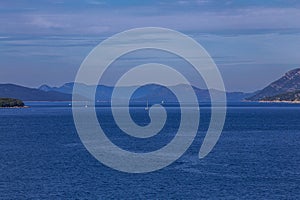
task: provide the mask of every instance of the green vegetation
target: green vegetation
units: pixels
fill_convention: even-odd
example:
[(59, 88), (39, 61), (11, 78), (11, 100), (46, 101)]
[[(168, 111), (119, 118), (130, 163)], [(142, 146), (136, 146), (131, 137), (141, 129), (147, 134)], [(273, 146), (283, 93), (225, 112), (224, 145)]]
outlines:
[(296, 68), (298, 69), (291, 70), (289, 71), (283, 76), (279, 79), (274, 82), (273, 82), (263, 89), (257, 92), (254, 96), (247, 98), (246, 99), (246, 100), (253, 101), (292, 101), (298, 98), (299, 100), (299, 97), (297, 97), (297, 94), (300, 89), (300, 68)]
[(24, 107), (24, 103), (20, 100), (11, 98), (0, 98), (0, 107)]
[(263, 101), (292, 101), (290, 102), (300, 101), (300, 91), (296, 91), (294, 92), (289, 92), (273, 96), (269, 97), (266, 97), (261, 100)]

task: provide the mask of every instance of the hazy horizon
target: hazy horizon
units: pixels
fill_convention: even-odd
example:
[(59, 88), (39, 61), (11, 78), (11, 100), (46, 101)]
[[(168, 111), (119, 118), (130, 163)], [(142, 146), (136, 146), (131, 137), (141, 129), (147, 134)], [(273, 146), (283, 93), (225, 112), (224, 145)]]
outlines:
[[(131, 28), (154, 26), (174, 29), (188, 35), (197, 41), (205, 48), (215, 61), (222, 75), (227, 91), (234, 91), (252, 92), (263, 88), (270, 83), (279, 78), (286, 72), (292, 69), (300, 67), (300, 58), (297, 51), (300, 41), (300, 25), (295, 19), (300, 18), (300, 2), (278, 0), (270, 2), (265, 2), (256, 0), (251, 2), (222, 0), (223, 1), (206, 0), (149, 2), (131, 1), (104, 1), (100, 0), (70, 1), (34, 1), (28, 2), (23, 0), (16, 2), (4, 1), (0, 2), (0, 24), (1, 64), (0, 83), (11, 83), (35, 88), (45, 84), (52, 86), (60, 86), (68, 82), (73, 82), (81, 63), (91, 50), (102, 41), (115, 34)], [(129, 64), (134, 65), (133, 57)]]

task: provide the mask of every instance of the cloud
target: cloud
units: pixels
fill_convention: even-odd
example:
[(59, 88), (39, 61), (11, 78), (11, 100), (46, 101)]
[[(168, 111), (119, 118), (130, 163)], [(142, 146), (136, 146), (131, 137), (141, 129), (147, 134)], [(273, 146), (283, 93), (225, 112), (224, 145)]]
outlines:
[(88, 0), (87, 3), (93, 5), (106, 5), (106, 2), (105, 1), (97, 0)]
[(58, 20), (54, 18), (54, 20), (49, 19), (49, 17), (45, 17), (37, 15), (38, 16), (34, 16), (32, 20), (29, 24), (35, 26), (43, 28), (66, 28), (68, 25), (62, 23), (57, 21)]
[(182, 5), (196, 5), (194, 4), (202, 5), (212, 2), (211, 0), (180, 0), (176, 2), (177, 4)]
[(162, 7), (155, 8), (146, 6), (134, 7), (127, 7), (123, 9), (117, 9), (113, 8), (109, 9), (100, 6), (99, 10), (84, 10), (76, 12), (68, 12), (48, 11), (44, 13), (39, 12), (11, 14), (0, 13), (0, 26), (4, 27), (0, 33), (4, 35), (17, 34), (53, 34), (57, 35), (80, 34), (110, 34), (126, 30), (131, 28), (151, 26), (165, 27), (188, 33), (194, 32), (209, 33), (223, 33), (227, 32), (236, 33), (256, 33), (259, 31), (265, 32), (300, 31), (300, 24), (296, 19), (300, 19), (300, 8), (264, 8), (258, 7), (231, 9), (227, 9), (215, 11), (211, 10), (204, 11), (191, 9), (187, 13), (185, 9), (167, 9), (163, 12), (159, 11)]
[[(66, 74), (62, 74), (59, 80), (56, 76), (61, 69), (68, 70), (73, 75), (82, 61), (92, 48), (104, 39), (116, 33), (132, 28), (150, 26), (156, 26), (174, 29), (190, 35), (202, 44), (216, 61), (225, 75), (225, 79), (230, 80), (231, 88), (241, 87), (248, 88), (261, 87), (272, 78), (256, 81), (254, 86), (247, 85), (247, 80), (254, 80), (261, 71), (272, 72), (274, 76), (300, 64), (300, 58), (298, 54), (300, 38), (300, 2), (284, 0), (268, 1), (255, 0), (251, 1), (213, 0), (185, 0), (139, 1), (77, 0), (33, 1), (21, 0), (17, 1), (0, 1), (0, 32), (1, 54), (1, 68), (6, 74), (1, 74), (1, 80), (8, 82), (14, 82), (12, 77), (7, 76), (8, 72), (14, 73), (15, 69), (25, 68), (28, 73), (28, 77), (23, 76), (23, 81), (34, 84), (47, 82), (52, 83), (72, 81)], [(239, 82), (235, 76), (237, 67), (241, 76), (245, 84)], [(40, 73), (40, 80), (32, 79), (32, 71)], [(168, 57), (168, 61), (174, 61)]]

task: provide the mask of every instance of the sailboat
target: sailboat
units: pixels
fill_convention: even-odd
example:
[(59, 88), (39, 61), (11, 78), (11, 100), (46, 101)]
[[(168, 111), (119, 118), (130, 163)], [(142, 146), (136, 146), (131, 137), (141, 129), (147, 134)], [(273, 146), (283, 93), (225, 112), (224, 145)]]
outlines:
[(148, 100), (147, 103), (147, 107), (146, 105), (145, 110), (149, 110)]

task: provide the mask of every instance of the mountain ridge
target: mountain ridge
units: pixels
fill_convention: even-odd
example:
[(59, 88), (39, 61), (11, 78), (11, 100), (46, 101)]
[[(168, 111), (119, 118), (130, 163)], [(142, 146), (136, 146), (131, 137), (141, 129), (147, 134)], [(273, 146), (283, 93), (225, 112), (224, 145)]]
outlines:
[[(4, 97), (11, 98), (19, 99), (23, 101), (71, 101), (72, 99), (72, 95), (58, 92), (54, 91), (44, 91), (34, 88), (30, 88), (14, 84), (0, 84), (0, 97)], [(78, 96), (79, 100), (84, 98)]]
[[(175, 97), (166, 87), (156, 84), (147, 84), (149, 85), (139, 87), (134, 93), (132, 98), (136, 101), (145, 101), (149, 100), (158, 101), (175, 101)], [(43, 85), (39, 87), (40, 90), (51, 91), (56, 91), (69, 94), (72, 94), (73, 90), (74, 84), (77, 84), (77, 88), (80, 92), (80, 95), (88, 97), (92, 91), (95, 86), (88, 85), (81, 83), (70, 82), (58, 87), (51, 87), (47, 85)], [(96, 100), (101, 101), (109, 101), (114, 87), (112, 86), (100, 85), (96, 85)], [(228, 102), (238, 102), (243, 101), (247, 97), (253, 95), (253, 93), (233, 92), (226, 92)], [(198, 98), (199, 102), (206, 102), (210, 101), (210, 95), (208, 89), (200, 89), (194, 86), (192, 86)], [(135, 88), (138, 86), (126, 86), (120, 87), (120, 91), (119, 100), (124, 99), (125, 94), (133, 88)], [(180, 85), (168, 86), (171, 88), (176, 89), (183, 92), (190, 86), (183, 84), (178, 84)], [(214, 93), (219, 94), (223, 92), (213, 89), (209, 91)]]
[(300, 68), (296, 68), (285, 73), (282, 77), (275, 81), (271, 83), (256, 94), (248, 98), (246, 98), (246, 100), (253, 101), (260, 101), (267, 98), (278, 95), (286, 93), (293, 92), (300, 90)]

